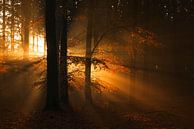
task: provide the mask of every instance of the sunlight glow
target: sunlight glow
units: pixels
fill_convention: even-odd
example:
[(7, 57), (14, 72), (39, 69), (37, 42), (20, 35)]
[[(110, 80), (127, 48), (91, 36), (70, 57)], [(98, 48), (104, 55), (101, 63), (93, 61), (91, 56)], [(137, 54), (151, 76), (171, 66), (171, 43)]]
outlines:
[(45, 46), (45, 42), (44, 35), (30, 35), (29, 41), (30, 39), (29, 48), (30, 55), (37, 56), (44, 56), (45, 54), (45, 48), (46, 50)]

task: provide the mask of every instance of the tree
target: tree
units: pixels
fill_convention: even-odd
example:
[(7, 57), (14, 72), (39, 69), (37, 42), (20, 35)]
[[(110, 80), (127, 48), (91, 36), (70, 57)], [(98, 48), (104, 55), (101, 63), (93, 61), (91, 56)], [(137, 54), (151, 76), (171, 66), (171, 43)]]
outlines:
[(1, 45), (2, 50), (4, 54), (10, 54), (7, 52), (13, 52), (15, 44), (17, 44), (17, 49), (21, 48), (20, 47), (21, 41), (21, 1), (19, 0), (11, 0), (13, 1), (5, 0), (0, 0), (0, 4), (2, 8), (0, 8), (1, 13), (2, 12), (0, 15), (0, 23), (1, 21), (0, 28), (0, 34), (1, 40), (2, 40), (0, 45)]
[(11, 3), (11, 51), (14, 51), (14, 25), (15, 27), (14, 18), (15, 17), (14, 14), (15, 14), (14, 9), (15, 0), (12, 0)]
[(62, 11), (61, 14), (62, 24), (61, 39), (60, 46), (61, 44), (60, 57), (60, 96), (61, 102), (65, 104), (66, 106), (69, 105), (68, 92), (68, 75), (67, 71), (68, 73), (67, 64), (67, 6), (64, 1), (61, 1), (62, 8), (61, 11)]
[(31, 3), (30, 5), (31, 1), (32, 0), (28, 1), (30, 0), (23, 0), (22, 2), (23, 16), (23, 43), (24, 53), (24, 57), (27, 57), (29, 53), (29, 37), (30, 27), (29, 29), (30, 21), (30, 8), (29, 10)]
[(58, 50), (57, 49), (58, 45), (56, 41), (56, 25), (55, 18), (56, 4), (56, 0), (46, 0), (46, 32), (47, 50), (47, 94), (46, 109), (55, 109), (59, 107), (59, 96), (58, 89), (59, 91), (58, 74), (58, 54), (57, 55)]
[(88, 16), (87, 33), (86, 38), (86, 49), (85, 58), (86, 56), (85, 63), (85, 96), (86, 104), (90, 104), (92, 103), (91, 86), (91, 66), (92, 52), (91, 45), (92, 47), (92, 42), (93, 30), (92, 25), (93, 27), (93, 4), (94, 0), (88, 0), (88, 8), (87, 12)]
[(5, 36), (6, 23), (5, 22), (6, 18), (5, 13), (6, 9), (6, 5), (5, 0), (3, 0), (3, 25), (2, 30), (3, 28), (2, 32), (3, 30), (2, 34), (3, 32), (3, 46), (2, 44), (3, 48), (2, 46), (3, 50), (3, 55), (5, 52), (5, 47), (6, 49), (5, 44), (5, 39), (6, 41)]

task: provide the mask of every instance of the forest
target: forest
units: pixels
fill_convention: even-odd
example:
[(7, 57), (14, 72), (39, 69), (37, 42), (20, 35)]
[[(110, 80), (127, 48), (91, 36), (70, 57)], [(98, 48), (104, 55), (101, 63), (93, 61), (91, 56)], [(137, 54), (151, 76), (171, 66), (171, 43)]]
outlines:
[(194, 129), (194, 29), (194, 0), (0, 0), (0, 129)]

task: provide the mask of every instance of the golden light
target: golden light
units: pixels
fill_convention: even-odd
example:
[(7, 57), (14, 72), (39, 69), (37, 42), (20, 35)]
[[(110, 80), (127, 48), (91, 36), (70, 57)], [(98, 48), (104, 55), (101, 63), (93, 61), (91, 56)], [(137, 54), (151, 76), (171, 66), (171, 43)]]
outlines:
[(45, 54), (45, 50), (46, 50), (45, 46), (45, 42), (44, 35), (30, 35), (29, 40), (30, 41), (29, 44), (29, 52), (31, 56), (44, 56)]
[(17, 33), (17, 34), (14, 35), (14, 40), (19, 40), (17, 41), (21, 40), (21, 35)]

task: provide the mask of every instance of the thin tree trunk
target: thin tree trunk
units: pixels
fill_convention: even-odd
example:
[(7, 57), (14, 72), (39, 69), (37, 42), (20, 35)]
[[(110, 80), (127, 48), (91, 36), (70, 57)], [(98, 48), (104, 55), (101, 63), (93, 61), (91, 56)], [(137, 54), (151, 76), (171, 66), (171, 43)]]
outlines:
[(85, 98), (86, 104), (92, 104), (91, 86), (91, 59), (92, 55), (91, 51), (92, 39), (93, 31), (92, 27), (93, 21), (93, 10), (92, 12), (93, 6), (93, 0), (89, 0), (88, 3), (88, 21), (87, 30), (86, 45), (86, 53), (85, 57), (86, 55), (85, 66)]
[(46, 56), (47, 47), (46, 42), (46, 37), (44, 37), (44, 56)]
[(33, 31), (33, 36), (32, 49), (33, 54), (34, 53), (34, 49), (35, 45), (34, 47), (35, 39), (35, 35)]
[(6, 7), (5, 0), (3, 0), (3, 53), (4, 55), (6, 50), (4, 49), (6, 49), (5, 44), (5, 39), (6, 41), (5, 34), (5, 27), (6, 29), (5, 19), (6, 15), (5, 17), (5, 7), (6, 9), (5, 5)]
[(24, 5), (22, 5), (24, 14), (22, 15), (24, 16), (23, 27), (24, 36), (23, 43), (24, 53), (24, 57), (27, 58), (29, 54), (29, 31), (30, 17), (30, 12), (29, 8), (30, 4), (31, 1), (27, 0), (24, 0), (22, 4)]
[[(133, 0), (133, 20), (132, 31), (137, 31), (135, 30), (137, 25), (138, 19), (138, 4), (139, 4), (137, 0)], [(132, 71), (136, 72), (135, 71), (136, 67), (136, 47), (135, 49), (136, 45), (134, 37), (134, 35), (132, 35), (132, 52), (133, 54), (131, 58), (131, 63)]]
[[(144, 8), (143, 6), (144, 11), (143, 9), (144, 13), (144, 19), (141, 21), (144, 21), (144, 27), (149, 30), (151, 26), (150, 27), (150, 22), (151, 18), (150, 17), (152, 12), (151, 11), (151, 6), (152, 2), (149, 0), (145, 0), (144, 3)], [(149, 63), (151, 63), (147, 61), (149, 57), (147, 57), (147, 52), (146, 54), (147, 50), (146, 52), (147, 48), (147, 47), (145, 44), (143, 47), (144, 51), (143, 58), (143, 67), (144, 65), (143, 69), (144, 67), (143, 71), (144, 69), (143, 73), (144, 79), (147, 75), (148, 76), (146, 72), (147, 69), (149, 69), (150, 65)]]
[[(131, 46), (132, 53), (131, 58), (131, 63), (130, 61), (131, 65), (131, 85), (129, 89), (129, 94), (131, 91), (135, 91), (133, 92), (136, 93), (136, 60), (137, 56), (136, 47), (136, 42), (135, 35), (133, 34), (130, 36), (132, 37)], [(133, 19), (132, 30), (133, 32), (137, 30), (136, 29), (138, 22), (138, 16), (139, 6), (139, 2), (137, 0), (133, 0)], [(130, 102), (130, 99), (129, 100)]]
[(14, 49), (14, 25), (15, 27), (14, 23), (15, 25), (14, 20), (14, 2), (16, 1), (12, 0), (11, 3), (11, 10), (12, 14), (11, 19), (11, 50), (13, 53)]
[(58, 54), (57, 48), (58, 46), (56, 40), (56, 27), (55, 18), (56, 4), (56, 0), (46, 0), (46, 32), (47, 48), (48, 46), (47, 53), (47, 94), (46, 109), (49, 110), (57, 109), (59, 106), (59, 93), (58, 72)]
[(36, 51), (38, 54), (39, 50), (38, 52), (39, 45), (39, 41), (38, 43), (39, 40), (37, 39), (39, 39), (37, 34), (36, 43)]

